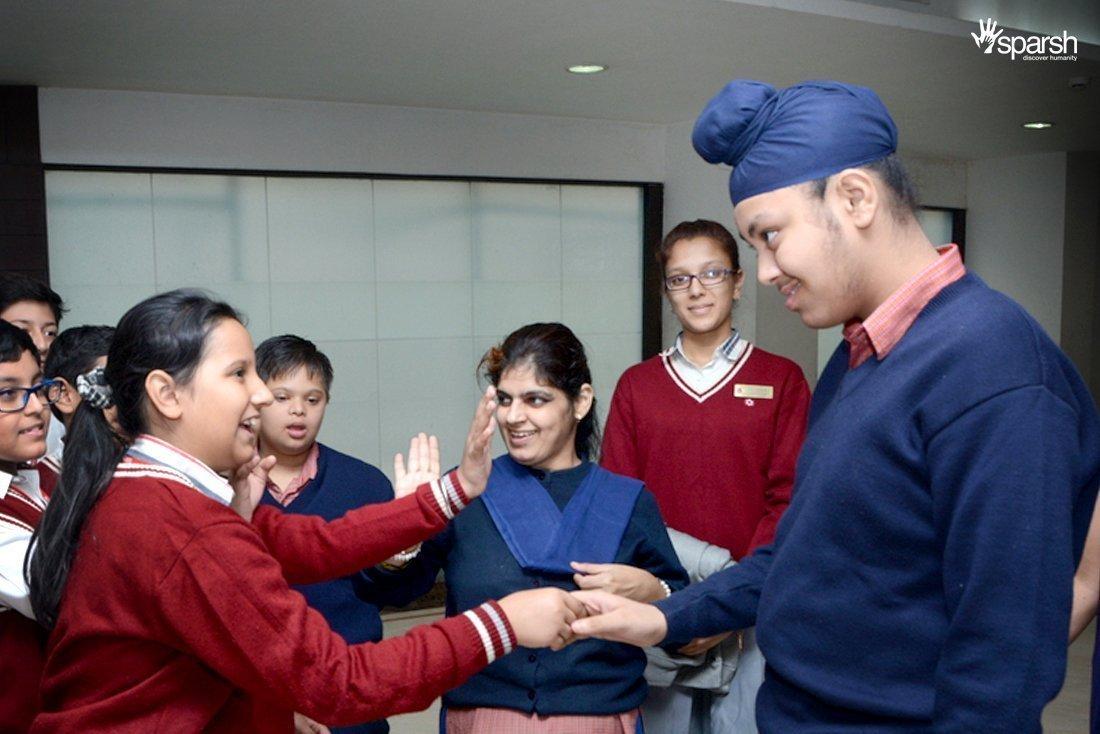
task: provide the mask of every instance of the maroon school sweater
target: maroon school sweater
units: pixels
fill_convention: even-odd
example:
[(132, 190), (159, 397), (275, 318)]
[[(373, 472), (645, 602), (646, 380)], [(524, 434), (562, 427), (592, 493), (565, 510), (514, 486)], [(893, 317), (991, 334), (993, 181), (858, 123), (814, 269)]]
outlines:
[[(44, 656), (45, 631), (35, 622), (10, 608), (0, 612), (0, 734), (21, 734), (27, 731), (37, 710), (39, 684)], [(30, 533), (37, 527), (44, 507), (36, 498), (12, 485), (0, 501), (0, 522)], [(48, 499), (56, 484), (58, 468), (54, 462), (43, 460), (36, 465), (40, 489), (44, 498)]]
[(230, 509), (171, 476), (162, 466), (125, 461), (86, 522), (60, 609), (58, 622), (50, 637), (42, 688), (42, 711), (33, 723), (32, 732), (291, 732), (293, 710), (330, 724), (349, 724), (422, 708), (512, 647), (515, 637), (495, 602), (383, 642), (348, 646), (288, 583), (311, 583), (372, 565), (444, 528), (447, 519), (430, 484), (401, 500), (360, 508), (331, 523), (260, 506), (249, 525)]
[(711, 389), (701, 394), (692, 390), (676, 373), (670, 350), (629, 368), (620, 379), (613, 396), (602, 445), (601, 464), (611, 471), (640, 479), (655, 496), (667, 525), (729, 550), (737, 560), (773, 539), (778, 519), (789, 504), (796, 461), (804, 435), (811, 393), (799, 367), (794, 362), (752, 346)]

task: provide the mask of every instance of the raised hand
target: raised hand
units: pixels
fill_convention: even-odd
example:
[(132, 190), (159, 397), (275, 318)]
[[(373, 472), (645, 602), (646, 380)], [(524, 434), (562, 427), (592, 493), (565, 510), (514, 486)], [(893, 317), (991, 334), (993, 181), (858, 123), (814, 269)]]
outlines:
[(490, 450), (491, 441), (496, 428), (495, 412), (497, 405), (495, 398), (496, 392), (494, 386), (489, 386), (479, 401), (466, 441), (461, 461), (457, 470), (460, 482), (468, 498), (473, 499), (484, 491), (492, 465)]
[(667, 635), (667, 621), (664, 615), (656, 606), (635, 601), (601, 591), (581, 591), (572, 592), (572, 596), (584, 604), (588, 615), (572, 623), (572, 631), (578, 637), (592, 637), (631, 644), (641, 647), (646, 647), (658, 644)]
[(559, 651), (576, 638), (569, 626), (586, 613), (586, 606), (563, 590), (551, 587), (515, 592), (498, 601), (504, 611), (520, 645), (527, 647), (547, 647)]
[(268, 473), (276, 462), (276, 456), (269, 456), (261, 459), (258, 453), (254, 453), (251, 460), (237, 469), (231, 480), (234, 496), (230, 505), (245, 521), (251, 521), (252, 515), (265, 490), (268, 478)]
[(574, 574), (574, 582), (583, 590), (601, 590), (641, 602), (652, 602), (666, 597), (665, 591), (659, 580), (648, 571), (625, 564), (604, 564), (572, 562), (571, 567), (579, 573)]
[(400, 453), (394, 455), (395, 497), (400, 498), (415, 492), (419, 485), (438, 479), (440, 475), (440, 457), (437, 436), (429, 436), (422, 432), (410, 440), (407, 462)]

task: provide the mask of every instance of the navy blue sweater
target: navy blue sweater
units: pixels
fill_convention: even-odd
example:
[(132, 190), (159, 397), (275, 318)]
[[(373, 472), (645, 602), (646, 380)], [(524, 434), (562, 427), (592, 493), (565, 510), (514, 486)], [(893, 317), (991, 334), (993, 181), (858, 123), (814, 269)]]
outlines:
[[(646, 661), (643, 651), (629, 645), (592, 640), (579, 641), (558, 652), (519, 647), (444, 696), (445, 705), (459, 707), (498, 707), (542, 714), (615, 714), (641, 706), (647, 691), (643, 675)], [(442, 568), (447, 582), (446, 614), (452, 616), (481, 603), (520, 590), (543, 586), (577, 590), (571, 576), (556, 576), (524, 571), (513, 557), (480, 498), (471, 503), (443, 532), (424, 544), (418, 558), (399, 573), (373, 572), (380, 580), (385, 579), (404, 589), (411, 600), (424, 592)], [(642, 489), (613, 562), (644, 568), (675, 590), (685, 587), (689, 581), (673, 550), (653, 495)], [(531, 471), (562, 510), (593, 466), (586, 461), (576, 468), (555, 472)]]
[[(319, 516), (329, 520), (337, 519), (349, 511), (368, 504), (385, 502), (394, 499), (394, 492), (388, 479), (378, 468), (320, 444), (316, 476), (289, 505), (284, 507), (265, 492), (262, 502), (290, 513)], [(327, 582), (293, 587), (305, 596), (308, 604), (324, 616), (333, 630), (351, 644), (380, 640), (383, 636), (379, 608), (391, 602), (385, 587), (376, 588), (368, 575), (363, 572)], [(390, 729), (384, 720), (355, 726), (331, 729), (342, 734), (383, 734)]]
[(793, 501), (780, 523), (775, 541), (738, 565), (662, 602), (672, 641), (757, 624), (758, 640), (769, 666), (757, 703), (758, 724), (763, 732), (1039, 732), (1042, 707), (1060, 690), (1065, 668), (1072, 579), (1100, 479), (1100, 425), (1093, 400), (1073, 366), (1024, 309), (969, 274), (934, 297), (891, 353), (849, 371), (847, 344), (840, 345), (823, 374), (813, 399), (809, 431), (798, 463)]

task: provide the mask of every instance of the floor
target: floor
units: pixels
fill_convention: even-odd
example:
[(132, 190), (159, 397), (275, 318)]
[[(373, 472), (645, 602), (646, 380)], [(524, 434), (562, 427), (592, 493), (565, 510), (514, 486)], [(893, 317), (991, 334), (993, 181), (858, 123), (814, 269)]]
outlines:
[[(1066, 680), (1060, 694), (1048, 707), (1043, 716), (1043, 729), (1045, 734), (1085, 734), (1088, 730), (1088, 709), (1091, 691), (1090, 674), (1091, 658), (1096, 632), (1095, 621), (1070, 648)], [(390, 718), (392, 734), (433, 734), (438, 731), (438, 699), (427, 711)], [(384, 616), (385, 633), (387, 637), (399, 635), (416, 625), (433, 621), (440, 617), (441, 609), (389, 614)]]

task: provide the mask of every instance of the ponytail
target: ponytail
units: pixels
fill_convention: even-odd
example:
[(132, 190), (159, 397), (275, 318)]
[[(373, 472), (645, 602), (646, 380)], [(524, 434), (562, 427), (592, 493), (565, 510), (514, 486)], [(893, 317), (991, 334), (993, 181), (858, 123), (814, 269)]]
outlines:
[(52, 629), (57, 620), (58, 609), (85, 519), (110, 482), (115, 468), (124, 455), (126, 448), (107, 422), (102, 410), (83, 402), (76, 409), (66, 436), (66, 447), (60, 480), (50, 498), (49, 504), (32, 536), (31, 545), (33, 552), (28, 555), (24, 570), (29, 587), (32, 607), (37, 621), (47, 629)]

